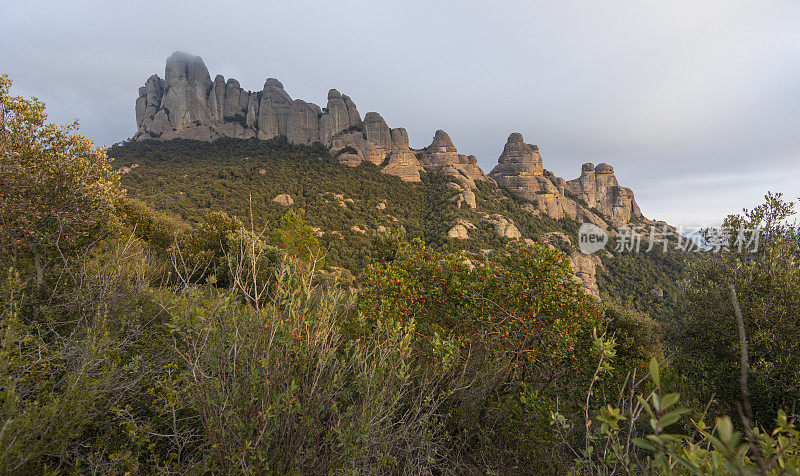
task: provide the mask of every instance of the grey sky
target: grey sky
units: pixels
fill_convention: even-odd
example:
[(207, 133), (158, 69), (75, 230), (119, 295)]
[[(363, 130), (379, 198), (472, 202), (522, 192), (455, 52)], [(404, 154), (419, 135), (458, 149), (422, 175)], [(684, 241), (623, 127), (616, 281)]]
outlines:
[(0, 71), (12, 76), (16, 94), (35, 95), (47, 103), (51, 119), (62, 122), (78, 117), (84, 134), (105, 145), (131, 136), (135, 130), (134, 105), (138, 87), (154, 72), (163, 77), (165, 57), (177, 49), (202, 56), (211, 73), (237, 78), (246, 89), (260, 90), (266, 77), (278, 77), (292, 96), (324, 105), (328, 88), (336, 88), (352, 97), (361, 112), (379, 111), (391, 127), (407, 127), (413, 148), (427, 146), (437, 128), (448, 132), (461, 153), (476, 154), (487, 173), (493, 167), (510, 131), (522, 132), (527, 142), (539, 144), (547, 168), (568, 179), (578, 176), (582, 162), (612, 163), (622, 184), (632, 188), (645, 215), (679, 224), (709, 224), (744, 206), (754, 206), (769, 189), (796, 199), (800, 194), (800, 1), (782, 1), (599, 1), (427, 2), (423, 1), (133, 2), (0, 0)]

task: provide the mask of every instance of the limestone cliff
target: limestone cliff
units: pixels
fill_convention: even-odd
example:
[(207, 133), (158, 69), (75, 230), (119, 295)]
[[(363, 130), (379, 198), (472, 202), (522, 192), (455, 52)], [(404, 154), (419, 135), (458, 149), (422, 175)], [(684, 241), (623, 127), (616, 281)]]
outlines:
[(585, 163), (582, 167), (581, 177), (567, 182), (568, 190), (587, 202), (590, 208), (595, 208), (611, 220), (614, 225), (621, 226), (636, 218), (642, 218), (642, 214), (634, 199), (633, 191), (629, 188), (619, 186), (612, 166), (602, 163), (595, 167), (590, 163)]
[[(521, 133), (511, 133), (495, 167), (488, 176), (525, 198), (535, 203), (539, 211), (556, 219), (567, 217), (580, 222), (591, 222), (603, 227), (609, 223), (619, 227), (628, 224), (631, 220), (643, 218), (631, 189), (619, 186), (612, 167), (603, 163), (595, 167), (590, 163), (583, 164), (581, 176), (575, 180), (566, 181), (543, 168), (543, 163), (538, 146), (525, 143)], [(567, 196), (567, 192), (580, 200), (576, 201)]]
[(167, 140), (177, 138), (211, 141), (223, 137), (269, 139), (283, 135), (291, 142), (297, 144), (322, 143), (330, 147), (343, 163), (353, 166), (368, 161), (383, 167), (385, 173), (395, 175), (406, 181), (419, 181), (422, 168), (414, 152), (410, 149), (407, 132), (403, 128), (390, 129), (378, 113), (368, 112), (362, 121), (359, 111), (351, 98), (334, 89), (329, 90), (325, 109), (305, 101), (291, 98), (279, 80), (272, 78), (266, 80), (261, 92), (252, 92), (242, 89), (237, 80), (219, 75), (212, 81), (203, 60), (198, 56), (175, 52), (167, 59), (164, 80), (153, 74), (140, 89), (136, 105), (137, 140)]

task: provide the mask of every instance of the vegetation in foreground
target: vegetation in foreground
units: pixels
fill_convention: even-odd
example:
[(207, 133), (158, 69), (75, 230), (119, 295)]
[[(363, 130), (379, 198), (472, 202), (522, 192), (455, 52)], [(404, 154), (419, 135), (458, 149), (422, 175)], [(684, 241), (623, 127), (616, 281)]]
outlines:
[(190, 223), (126, 197), (103, 151), (65, 127), (48, 126), (41, 102), (9, 96), (10, 81), (4, 75), (0, 83), (0, 264), (4, 270), (0, 294), (0, 469), (18, 473), (107, 472), (111, 473), (408, 474), (649, 474), (799, 474), (800, 454), (797, 427), (797, 319), (800, 302), (797, 225), (785, 225), (793, 209), (778, 196), (769, 196), (766, 204), (727, 220), (732, 224), (764, 225), (767, 231), (757, 254), (724, 253), (699, 260), (678, 295), (686, 312), (659, 321), (619, 305), (598, 305), (571, 278), (564, 253), (539, 246), (505, 245), (481, 259), (395, 238), (376, 243), (377, 257), (353, 288), (341, 284), (341, 275), (319, 272), (325, 249), (299, 214), (283, 214), (276, 230), (262, 232), (260, 226), (217, 211)]

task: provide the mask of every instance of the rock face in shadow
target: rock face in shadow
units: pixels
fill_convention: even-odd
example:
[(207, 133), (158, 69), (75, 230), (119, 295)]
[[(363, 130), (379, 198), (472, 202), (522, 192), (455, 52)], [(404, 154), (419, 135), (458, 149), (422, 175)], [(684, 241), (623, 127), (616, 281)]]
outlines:
[(215, 112), (208, 104), (208, 93), (212, 91), (212, 80), (201, 58), (176, 51), (167, 59), (164, 80), (152, 75), (140, 90), (136, 105), (137, 123), (140, 133), (145, 133), (152, 137), (164, 138), (185, 137), (207, 140), (214, 136), (209, 124), (218, 122)]

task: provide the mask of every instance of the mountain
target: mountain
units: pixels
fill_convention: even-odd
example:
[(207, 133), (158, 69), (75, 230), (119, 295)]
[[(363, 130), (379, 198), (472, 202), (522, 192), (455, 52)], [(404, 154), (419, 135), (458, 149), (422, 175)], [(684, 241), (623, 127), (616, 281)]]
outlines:
[[(484, 235), (488, 229), (500, 241), (519, 240), (563, 247), (570, 257), (576, 275), (592, 295), (600, 296), (596, 277), (605, 257), (581, 254), (573, 243), (580, 223), (592, 223), (616, 237), (616, 228), (628, 225), (667, 226), (645, 218), (635, 200), (633, 191), (619, 184), (611, 164), (582, 164), (580, 176), (567, 181), (546, 169), (538, 146), (526, 143), (521, 133), (511, 133), (498, 157), (498, 164), (487, 174), (477, 164), (476, 156), (461, 154), (445, 131), (437, 130), (429, 146), (418, 150), (410, 148), (406, 128), (390, 128), (378, 112), (366, 112), (363, 120), (352, 98), (331, 88), (325, 108), (290, 96), (280, 81), (269, 77), (260, 92), (242, 90), (237, 80), (218, 75), (212, 80), (202, 58), (177, 51), (167, 59), (164, 80), (153, 74), (140, 89), (135, 109), (137, 130), (131, 143), (112, 149), (112, 153), (127, 170), (125, 185), (146, 200), (153, 200), (168, 175), (176, 182), (175, 167), (153, 157), (170, 156), (186, 167), (184, 183), (173, 184), (183, 195), (163, 200), (160, 206), (180, 213), (184, 218), (198, 219), (197, 211), (206, 208), (226, 210), (244, 216), (242, 192), (232, 199), (237, 205), (200, 195), (209, 183), (193, 183), (192, 169), (201, 162), (220, 177), (240, 174), (239, 186), (246, 180), (248, 193), (270, 191), (257, 206), (262, 217), (273, 217), (288, 205), (306, 209), (308, 219), (324, 237), (343, 237), (400, 227), (434, 244), (475, 252), (500, 244)], [(368, 197), (344, 183), (360, 182), (363, 189), (381, 188), (382, 192)], [(345, 258), (346, 248), (340, 248), (341, 262), (357, 272), (369, 259), (356, 263)], [(267, 146), (234, 146), (236, 138), (270, 142)], [(273, 164), (276, 148), (295, 159)], [(330, 161), (360, 170), (351, 174), (330, 166)], [(331, 221), (330, 217), (356, 207), (360, 209)], [(353, 253), (365, 244), (350, 240)], [(198, 142), (181, 142), (178, 148), (168, 145), (178, 139)], [(381, 174), (397, 177), (386, 182), (379, 178)], [(283, 177), (283, 182), (269, 180), (277, 174)], [(365, 172), (374, 186), (365, 186)], [(218, 177), (215, 186), (229, 181)], [(336, 248), (337, 238), (326, 243)], [(166, 142), (159, 152), (158, 142)]]

